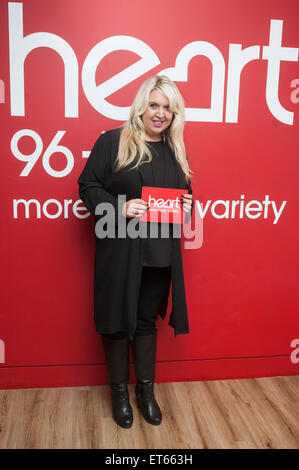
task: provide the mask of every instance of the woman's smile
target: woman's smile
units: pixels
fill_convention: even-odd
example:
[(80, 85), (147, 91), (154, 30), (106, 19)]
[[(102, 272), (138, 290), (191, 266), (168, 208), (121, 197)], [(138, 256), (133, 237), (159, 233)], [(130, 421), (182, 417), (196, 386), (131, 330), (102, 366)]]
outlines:
[(158, 120), (154, 120), (152, 121), (155, 127), (159, 127), (163, 126), (163, 121)]

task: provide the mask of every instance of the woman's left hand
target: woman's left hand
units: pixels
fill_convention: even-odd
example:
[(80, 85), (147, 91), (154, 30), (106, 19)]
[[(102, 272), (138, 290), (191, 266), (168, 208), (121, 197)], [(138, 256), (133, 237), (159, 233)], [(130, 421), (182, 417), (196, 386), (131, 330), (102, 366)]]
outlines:
[(185, 213), (189, 213), (191, 211), (192, 203), (193, 203), (192, 198), (192, 194), (183, 194), (181, 198), (182, 206), (183, 210)]

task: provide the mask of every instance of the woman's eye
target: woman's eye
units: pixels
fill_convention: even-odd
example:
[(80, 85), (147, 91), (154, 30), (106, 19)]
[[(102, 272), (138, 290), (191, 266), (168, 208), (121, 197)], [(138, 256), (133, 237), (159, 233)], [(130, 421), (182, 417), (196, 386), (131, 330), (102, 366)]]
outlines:
[[(156, 108), (157, 106), (157, 105), (153, 103), (151, 104), (150, 105), (151, 108)], [(169, 106), (168, 105), (164, 107), (166, 111), (167, 110), (168, 111), (169, 110)]]

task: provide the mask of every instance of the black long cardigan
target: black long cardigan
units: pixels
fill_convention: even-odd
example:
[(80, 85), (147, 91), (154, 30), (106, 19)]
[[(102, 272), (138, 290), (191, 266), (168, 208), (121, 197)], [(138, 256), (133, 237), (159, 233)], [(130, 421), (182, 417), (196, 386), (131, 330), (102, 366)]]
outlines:
[[(89, 212), (95, 216), (95, 224), (102, 217), (96, 214), (96, 208), (99, 203), (108, 202), (114, 205), (115, 211), (115, 238), (98, 238), (95, 234), (94, 311), (94, 318), (97, 332), (104, 334), (112, 334), (118, 331), (126, 331), (129, 335), (133, 335), (136, 327), (137, 306), (143, 259), (143, 240), (140, 236), (134, 239), (127, 236), (123, 238), (117, 238), (117, 219), (122, 216), (126, 224), (133, 219), (125, 218), (117, 211), (122, 209), (118, 204), (117, 195), (125, 195), (126, 200), (141, 198), (142, 186), (142, 168), (146, 163), (139, 166), (138, 169), (129, 170), (136, 164), (136, 160), (115, 174), (113, 171), (118, 152), (121, 128), (107, 131), (98, 138), (94, 145), (84, 168), (78, 179), (80, 197)], [(188, 319), (185, 290), (180, 238), (172, 238), (172, 266), (171, 270), (172, 284), (172, 309), (168, 324), (174, 328), (175, 335), (189, 333)], [(178, 170), (180, 183), (178, 189), (188, 189), (189, 194), (192, 194), (191, 184), (186, 184), (185, 175), (176, 161)], [(166, 316), (168, 296), (158, 313), (162, 318)], [(192, 212), (186, 216), (191, 217)]]

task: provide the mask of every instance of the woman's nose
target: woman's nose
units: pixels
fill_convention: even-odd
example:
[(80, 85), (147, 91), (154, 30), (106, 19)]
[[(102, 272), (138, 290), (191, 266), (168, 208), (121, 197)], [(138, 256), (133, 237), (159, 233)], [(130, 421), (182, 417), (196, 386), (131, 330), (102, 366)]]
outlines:
[(164, 117), (164, 108), (162, 107), (158, 109), (157, 115), (160, 117)]

